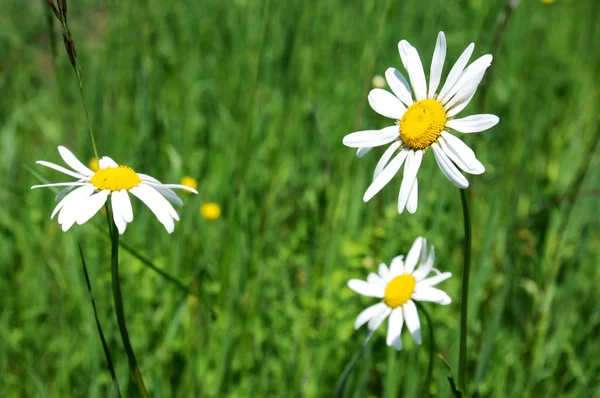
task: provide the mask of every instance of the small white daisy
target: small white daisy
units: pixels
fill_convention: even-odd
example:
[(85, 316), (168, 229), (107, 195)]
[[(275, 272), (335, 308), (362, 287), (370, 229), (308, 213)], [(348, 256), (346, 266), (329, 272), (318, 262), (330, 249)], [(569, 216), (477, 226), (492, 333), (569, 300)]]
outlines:
[(42, 187), (67, 186), (57, 197), (57, 200), (62, 198), (52, 213), (51, 220), (58, 212), (58, 221), (63, 231), (67, 231), (74, 223), (83, 224), (94, 216), (102, 208), (110, 195), (114, 222), (120, 234), (124, 233), (126, 227), (133, 219), (133, 212), (128, 192), (137, 197), (148, 206), (170, 234), (174, 229), (174, 220), (179, 220), (179, 216), (169, 201), (180, 206), (184, 203), (170, 188), (179, 188), (198, 194), (195, 189), (180, 184), (163, 184), (154, 178), (144, 174), (138, 173), (128, 166), (119, 165), (107, 156), (101, 158), (98, 163), (100, 168), (95, 172), (84, 165), (65, 147), (59, 145), (58, 150), (63, 160), (73, 171), (52, 163), (44, 161), (35, 162), (61, 172), (77, 179), (75, 182), (57, 183), (32, 186), (32, 189)]
[[(353, 279), (348, 282), (349, 288), (362, 295), (371, 297), (382, 298), (381, 302), (367, 308), (358, 315), (355, 322), (355, 329), (359, 328), (367, 322), (369, 331), (374, 331), (389, 317), (386, 345), (395, 347), (398, 351), (402, 349), (401, 332), (404, 322), (417, 344), (421, 344), (421, 329), (415, 301), (423, 301), (446, 305), (451, 304), (451, 298), (443, 291), (433, 287), (451, 276), (450, 272), (441, 273), (433, 267), (434, 259), (434, 252), (433, 245), (427, 256), (426, 240), (420, 236), (414, 242), (404, 261), (402, 256), (398, 256), (393, 259), (389, 268), (384, 263), (380, 264), (378, 274), (370, 273), (366, 281)], [(427, 278), (431, 271), (436, 272), (435, 276)]]
[(358, 149), (357, 156), (362, 157), (374, 147), (391, 144), (381, 157), (374, 171), (373, 181), (364, 194), (363, 201), (368, 201), (387, 184), (406, 162), (398, 199), (398, 210), (401, 214), (406, 207), (411, 214), (416, 212), (418, 204), (418, 188), (417, 175), (425, 150), (432, 148), (436, 162), (446, 177), (456, 186), (463, 189), (470, 184), (455, 166), (470, 174), (481, 174), (486, 170), (472, 150), (460, 139), (449, 133), (450, 129), (463, 133), (477, 133), (488, 129), (499, 123), (499, 117), (489, 114), (479, 114), (457, 119), (456, 115), (468, 105), (492, 60), (492, 54), (484, 55), (466, 67), (474, 48), (473, 43), (468, 46), (451, 69), (441, 90), (437, 92), (440, 81), (446, 53), (446, 41), (444, 33), (439, 32), (432, 60), (428, 88), (423, 67), (417, 50), (405, 40), (400, 41), (398, 46), (402, 62), (408, 73), (410, 83), (396, 68), (389, 68), (386, 72), (386, 79), (393, 93), (380, 89), (372, 89), (368, 97), (371, 107), (378, 113), (396, 121), (395, 125), (379, 130), (360, 131), (346, 135), (343, 140), (344, 145)]

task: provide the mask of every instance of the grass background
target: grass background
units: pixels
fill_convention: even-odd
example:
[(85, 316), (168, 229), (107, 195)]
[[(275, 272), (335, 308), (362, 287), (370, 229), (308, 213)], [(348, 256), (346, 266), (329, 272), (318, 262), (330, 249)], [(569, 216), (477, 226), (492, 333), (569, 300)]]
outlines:
[[(148, 388), (153, 397), (330, 397), (341, 373), (368, 333), (353, 330), (354, 317), (373, 301), (354, 294), (345, 286), (349, 278), (363, 278), (378, 264), (407, 251), (415, 237), (422, 234), (436, 246), (437, 267), (456, 275), (442, 286), (455, 299), (451, 307), (425, 305), (433, 319), (439, 352), (457, 369), (462, 225), (459, 194), (439, 171), (429, 153), (420, 172), (419, 211), (414, 215), (396, 213), (399, 177), (366, 205), (361, 201), (381, 149), (358, 160), (340, 141), (347, 132), (388, 124), (365, 104), (372, 78), (390, 66), (401, 67), (396, 45), (403, 37), (417, 47), (428, 70), (437, 32), (444, 29), (449, 43), (446, 71), (470, 41), (476, 42), (475, 57), (490, 51), (505, 0), (420, 1), (266, 0), (97, 1), (69, 2), (69, 19), (83, 74), (84, 90), (100, 152), (164, 181), (177, 182), (185, 174), (199, 179), (199, 196), (186, 196), (174, 234), (168, 235), (146, 207), (134, 201), (135, 219), (122, 240), (193, 289), (189, 296), (124, 251), (121, 256), (121, 274), (129, 332)], [(493, 80), (483, 111), (500, 115), (501, 124), (484, 134), (463, 136), (488, 169), (483, 176), (470, 176), (474, 235), (470, 314), (469, 378), (472, 391), (484, 396), (600, 396), (600, 294), (599, 171), (598, 151), (588, 153), (598, 139), (600, 48), (600, 3), (593, 0), (558, 0), (552, 5), (523, 0), (512, 16), (493, 64)], [(61, 163), (56, 147), (64, 144), (85, 160), (93, 155), (75, 76), (65, 53), (57, 22), (52, 27), (46, 2), (7, 0), (0, 16), (0, 199), (0, 397), (104, 397), (113, 394), (77, 252), (77, 239), (83, 243), (100, 317), (125, 397), (135, 395), (117, 328), (110, 287), (109, 244), (102, 216), (65, 234), (49, 216), (55, 201), (51, 190), (28, 190), (41, 179), (61, 182), (65, 176), (33, 164), (40, 159)], [(353, 372), (346, 391), (348, 397), (422, 396), (428, 345), (417, 347), (404, 330), (405, 351), (387, 349), (382, 327)], [(435, 361), (433, 394), (451, 395), (442, 361)], [(210, 223), (198, 214), (201, 202), (217, 201), (224, 211), (220, 219)], [(477, 96), (464, 115), (477, 111)]]

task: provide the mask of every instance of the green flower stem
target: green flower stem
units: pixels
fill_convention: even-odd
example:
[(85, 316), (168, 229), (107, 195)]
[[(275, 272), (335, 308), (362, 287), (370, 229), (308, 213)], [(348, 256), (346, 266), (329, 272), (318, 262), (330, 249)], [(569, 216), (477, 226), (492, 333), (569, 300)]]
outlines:
[(111, 213), (107, 205), (107, 216), (111, 238), (111, 264), (112, 286), (114, 304), (117, 316), (118, 326), (128, 359), (130, 370), (139, 390), (140, 396), (145, 398), (149, 396), (146, 389), (141, 373), (138, 367), (136, 358), (131, 344), (126, 326), (120, 281), (118, 270), (119, 233), (113, 223)]
[(464, 259), (463, 274), (461, 292), (461, 307), (460, 330), (460, 343), (459, 366), (459, 374), (458, 376), (459, 388), (465, 396), (466, 392), (466, 383), (467, 339), (467, 323), (468, 301), (471, 251), (471, 225), (469, 209), (466, 190), (460, 189), (464, 223)]

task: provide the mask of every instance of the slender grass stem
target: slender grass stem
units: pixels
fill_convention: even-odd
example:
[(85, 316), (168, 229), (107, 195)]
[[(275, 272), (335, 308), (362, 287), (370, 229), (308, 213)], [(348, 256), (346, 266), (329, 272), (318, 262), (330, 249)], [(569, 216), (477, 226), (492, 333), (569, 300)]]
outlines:
[(58, 0), (56, 6), (52, 0), (47, 3), (54, 14), (61, 24), (62, 31), (65, 48), (69, 57), (72, 66), (76, 74), (83, 106), (88, 126), (88, 129), (95, 157), (98, 158), (98, 153), (95, 141), (95, 137), (93, 131), (88, 109), (85, 101), (83, 89), (83, 83), (80, 64), (77, 61), (77, 55), (74, 42), (67, 22), (67, 2)]
[(333, 397), (336, 398), (340, 398), (344, 395), (344, 390), (350, 375), (352, 372), (358, 360), (364, 353), (375, 331), (375, 330), (370, 331), (363, 344), (360, 348), (358, 352), (354, 355), (346, 367), (344, 371), (337, 384)]
[(122, 397), (119, 386), (116, 376), (112, 359), (101, 325), (98, 315), (95, 301), (93, 296), (92, 289), (88, 272), (87, 267), (85, 262), (83, 250), (80, 243), (78, 241), (78, 247), (84, 273), (86, 283), (92, 306), (97, 328), (101, 342), (107, 362), (107, 366), (113, 383), (113, 387), (118, 398)]
[(79, 83), (79, 89), (81, 97), (88, 126), (89, 133), (95, 157), (99, 159), (98, 153), (95, 141), (95, 139), (89, 114), (87, 106), (85, 102), (84, 94), (83, 89), (82, 82), (79, 70), (79, 66), (77, 65), (76, 71)]
[(416, 302), (418, 308), (425, 316), (429, 332), (429, 353), (427, 373), (424, 385), (425, 392), (424, 396), (431, 396), (430, 387), (433, 371), (434, 360), (436, 347), (435, 343), (435, 339), (433, 325), (429, 314), (426, 310), (425, 307), (418, 302)]
[(108, 210), (109, 206), (106, 206), (107, 210), (107, 217), (111, 239), (111, 269), (113, 297), (117, 319), (119, 329), (124, 346), (128, 359), (130, 370), (137, 386), (141, 397), (149, 397), (140, 371), (138, 367), (137, 362), (129, 337), (126, 325), (118, 267), (119, 235), (117, 230), (112, 221), (111, 212)]
[(460, 189), (464, 223), (464, 257), (463, 274), (461, 292), (461, 307), (460, 330), (459, 372), (458, 376), (459, 388), (466, 395), (466, 384), (467, 340), (468, 308), (469, 279), (470, 275), (471, 243), (471, 224), (467, 194), (466, 190)]

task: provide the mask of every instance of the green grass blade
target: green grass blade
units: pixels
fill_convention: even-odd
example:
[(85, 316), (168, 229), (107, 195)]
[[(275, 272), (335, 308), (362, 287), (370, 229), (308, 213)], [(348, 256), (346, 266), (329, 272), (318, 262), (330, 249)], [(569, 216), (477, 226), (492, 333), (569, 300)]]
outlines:
[(98, 317), (97, 310), (95, 302), (92, 291), (91, 285), (83, 252), (81, 244), (78, 241), (78, 247), (82, 265), (85, 277), (87, 287), (91, 302), (98, 331), (107, 363), (107, 365), (112, 381), (113, 387), (118, 397), (120, 398), (121, 396), (120, 390), (116, 376), (110, 352), (105, 338), (102, 329), (100, 321)]

